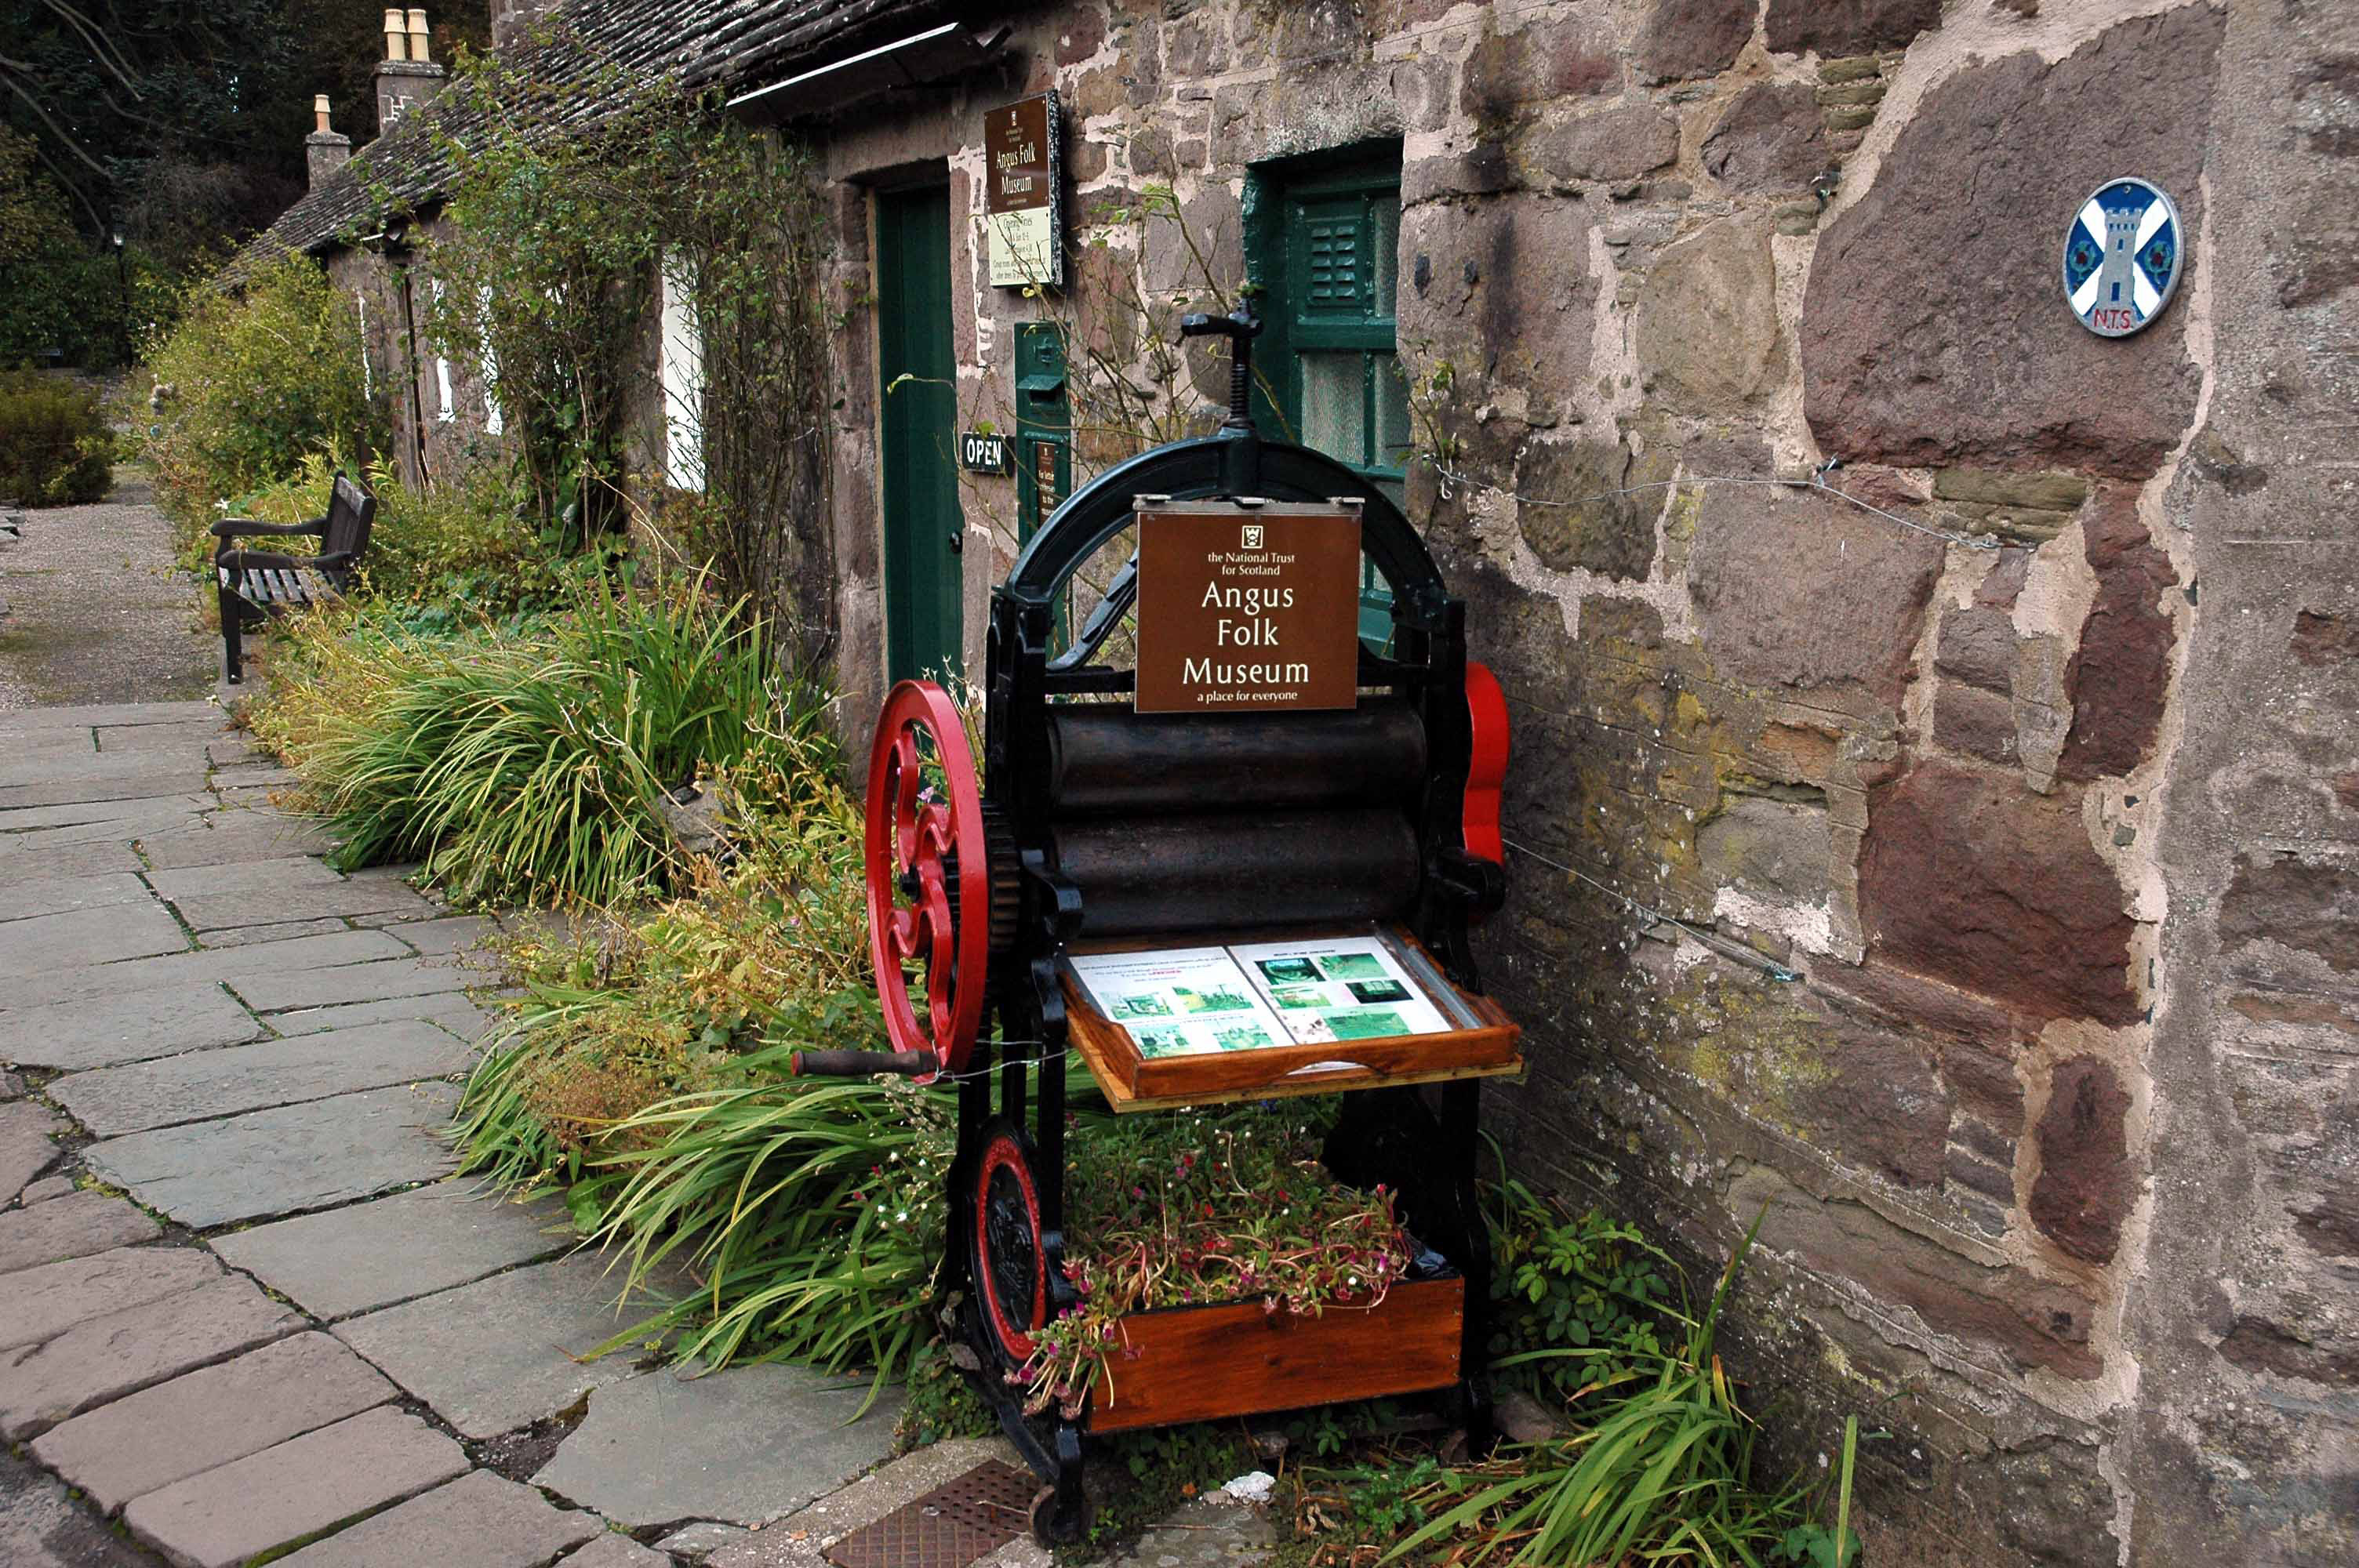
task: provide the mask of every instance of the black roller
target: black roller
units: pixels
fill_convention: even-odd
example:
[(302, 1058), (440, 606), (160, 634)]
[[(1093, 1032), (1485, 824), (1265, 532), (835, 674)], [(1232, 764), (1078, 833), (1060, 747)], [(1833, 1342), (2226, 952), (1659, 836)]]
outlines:
[(1407, 915), (1420, 891), (1418, 839), (1407, 816), (1396, 808), (1363, 808), (1072, 821), (1059, 824), (1052, 833), (1059, 871), (1082, 889), (1084, 936), (1103, 937), (1268, 925), (1386, 919)]
[(1407, 805), (1423, 780), (1428, 758), (1423, 726), (1414, 708), (1387, 698), (1336, 712), (1216, 715), (1138, 715), (1117, 704), (1066, 705), (1049, 708), (1049, 808), (1059, 817), (1343, 806)]

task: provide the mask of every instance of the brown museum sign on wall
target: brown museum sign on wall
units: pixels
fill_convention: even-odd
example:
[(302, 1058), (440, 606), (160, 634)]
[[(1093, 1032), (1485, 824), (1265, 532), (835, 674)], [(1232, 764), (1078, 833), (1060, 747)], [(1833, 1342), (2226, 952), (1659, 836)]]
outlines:
[(1136, 709), (1141, 713), (1347, 708), (1356, 704), (1361, 520), (1355, 501), (1317, 504), (1142, 501), (1138, 507)]
[(989, 277), (994, 287), (1063, 286), (1064, 275), (1061, 243), (1061, 131), (1056, 93), (1051, 91), (987, 113), (984, 139)]

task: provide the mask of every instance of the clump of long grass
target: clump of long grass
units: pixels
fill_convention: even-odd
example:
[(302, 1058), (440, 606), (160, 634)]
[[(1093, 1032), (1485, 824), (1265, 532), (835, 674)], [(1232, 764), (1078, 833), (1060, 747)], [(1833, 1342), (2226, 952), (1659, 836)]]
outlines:
[[(1456, 1498), (1393, 1546), (1382, 1561), (1396, 1562), (1437, 1541), (1460, 1541), (1451, 1561), (1602, 1564), (1631, 1563), (1758, 1565), (1789, 1560), (1800, 1536), (1823, 1534), (1804, 1525), (1808, 1489), (1799, 1483), (1766, 1491), (1753, 1480), (1754, 1453), (1760, 1424), (1742, 1409), (1715, 1347), (1719, 1321), (1754, 1236), (1750, 1231), (1731, 1257), (1705, 1309), (1694, 1317), (1657, 1307), (1683, 1325), (1685, 1334), (1643, 1366), (1620, 1365), (1589, 1392), (1603, 1396), (1583, 1406), (1593, 1419), (1562, 1439), (1509, 1451), (1487, 1465), (1443, 1474), (1430, 1486), (1435, 1496)], [(1834, 1564), (1848, 1562), (1857, 1549), (1849, 1533), (1849, 1489), (1856, 1422), (1846, 1428), (1843, 1499), (1833, 1537), (1821, 1549)], [(1506, 1362), (1610, 1357), (1603, 1348), (1557, 1346), (1507, 1357)]]
[(512, 954), (528, 991), (515, 1026), (470, 1076), (455, 1132), (463, 1166), (507, 1185), (562, 1184), (580, 1231), (614, 1254), (625, 1290), (651, 1289), (671, 1299), (662, 1310), (621, 1332), (614, 1344), (672, 1335), (678, 1353), (714, 1367), (738, 1360), (785, 1359), (874, 1374), (877, 1390), (905, 1376), (926, 1338), (920, 1308), (940, 1237), (954, 1104), (946, 1093), (897, 1082), (795, 1080), (786, 1058), (812, 1044), (882, 1049), (882, 1021), (866, 968), (864, 882), (856, 805), (827, 780), (774, 778), (749, 793), (747, 832), (738, 861), (725, 871), (700, 865), (686, 893), (593, 940)]
[(619, 587), (600, 577), (577, 589), (562, 611), (523, 630), (486, 627), (465, 638), (423, 637), (386, 618), (323, 619), (299, 630), (254, 726), (301, 774), (308, 797), (342, 843), (337, 859), (347, 867), (399, 860), (422, 860), (427, 875), (462, 899), (623, 903), (642, 899), (684, 870), (658, 807), (663, 793), (699, 773), (742, 769), (795, 781), (822, 779), (835, 762), (816, 687), (776, 677), (767, 630), (742, 606), (713, 603), (701, 579)]

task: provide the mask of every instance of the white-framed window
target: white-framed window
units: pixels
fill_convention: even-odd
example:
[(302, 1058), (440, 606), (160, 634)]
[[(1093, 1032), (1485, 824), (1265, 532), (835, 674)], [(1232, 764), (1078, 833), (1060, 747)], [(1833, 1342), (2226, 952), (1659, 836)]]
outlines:
[[(451, 422), (455, 416), (455, 402), (450, 360), (445, 356), (438, 353), (435, 360), (435, 372), (438, 399), (436, 420), (444, 423)], [(438, 308), (444, 296), (444, 286), (439, 278), (431, 281), (431, 297)]]
[(667, 480), (674, 488), (701, 492), (705, 487), (704, 460), (701, 443), (705, 379), (701, 327), (694, 309), (693, 263), (679, 252), (669, 250), (662, 260), (660, 283), (661, 388), (664, 401)]
[(484, 427), (486, 433), (495, 436), (503, 435), (505, 425), (504, 414), (498, 395), (498, 364), (490, 326), (492, 296), (490, 287), (486, 284), (479, 288), (476, 312), (479, 347), (479, 364), (485, 410)]

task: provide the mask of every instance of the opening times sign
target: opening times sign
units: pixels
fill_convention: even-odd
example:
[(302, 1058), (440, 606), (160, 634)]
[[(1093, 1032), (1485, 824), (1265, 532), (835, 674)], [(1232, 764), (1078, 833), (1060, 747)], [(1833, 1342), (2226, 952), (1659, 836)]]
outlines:
[(1356, 705), (1361, 527), (1359, 504), (1348, 500), (1321, 504), (1143, 501), (1137, 504), (1136, 712), (1197, 712), (1348, 708)]
[(1061, 243), (1061, 130), (1057, 94), (1052, 91), (988, 113), (984, 137), (989, 280), (994, 287), (1064, 286)]

